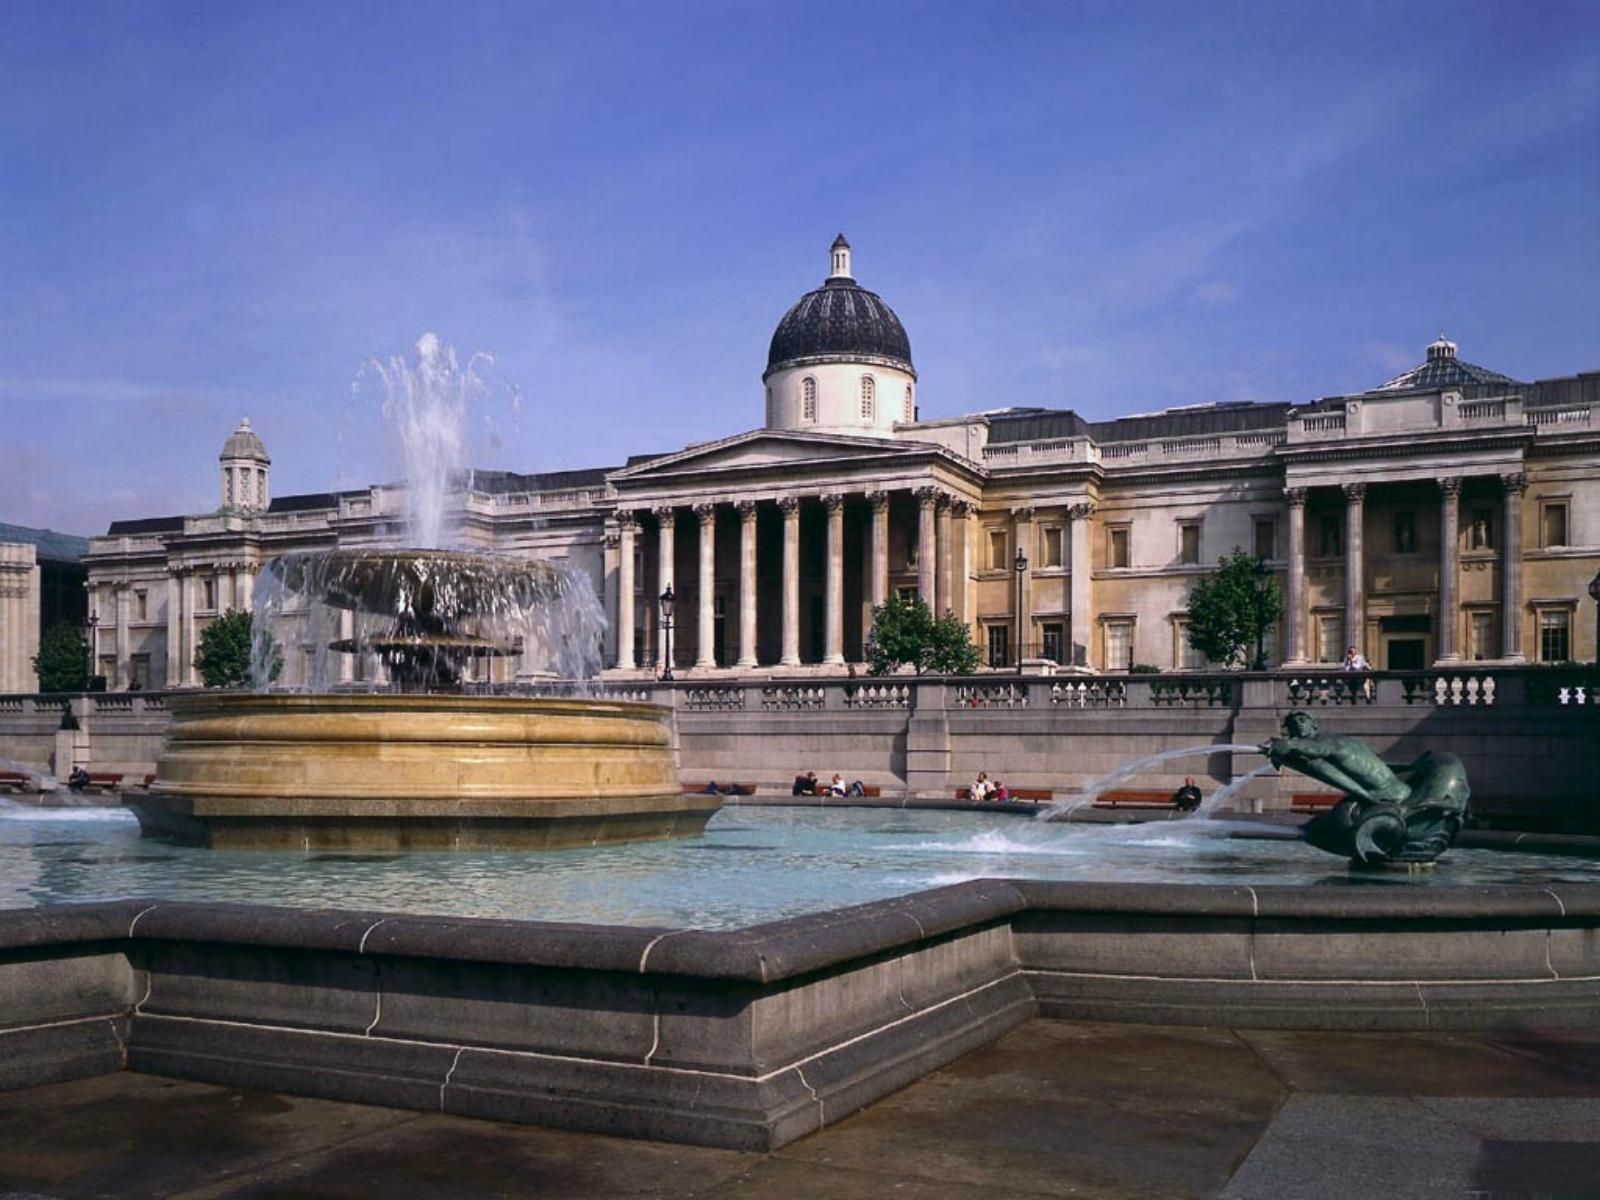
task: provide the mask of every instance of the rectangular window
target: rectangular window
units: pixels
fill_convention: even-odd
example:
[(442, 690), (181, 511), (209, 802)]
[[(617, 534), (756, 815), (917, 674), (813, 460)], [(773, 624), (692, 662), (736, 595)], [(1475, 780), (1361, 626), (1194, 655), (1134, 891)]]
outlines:
[(1181, 564), (1198, 564), (1200, 560), (1200, 524), (1196, 522), (1186, 522), (1179, 525), (1179, 560)]
[(1337, 614), (1320, 614), (1317, 618), (1317, 661), (1324, 663), (1338, 663), (1343, 661), (1343, 651), (1340, 644), (1342, 636), (1342, 617)]
[(1564, 502), (1546, 502), (1541, 507), (1541, 530), (1543, 547), (1566, 547), (1569, 543), (1568, 516), (1568, 505)]
[(130, 661), (130, 688), (137, 690), (142, 690), (150, 688), (150, 658), (148, 654), (142, 653), (132, 655)]
[(1059, 665), (1065, 661), (1063, 657), (1065, 639), (1063, 623), (1049, 622), (1042, 625), (1041, 634), (1041, 645), (1042, 657)]
[(1193, 645), (1190, 636), (1190, 624), (1187, 620), (1178, 622), (1177, 629), (1177, 652), (1175, 665), (1179, 670), (1196, 671), (1205, 669), (1207, 665), (1207, 657)]
[(1395, 554), (1411, 554), (1416, 552), (1416, 532), (1415, 513), (1407, 511), (1394, 513), (1393, 534), (1393, 550)]
[(1059, 526), (1045, 526), (1041, 528), (1039, 554), (1041, 568), (1061, 568), (1064, 564), (1064, 529)]
[(1492, 512), (1487, 508), (1476, 508), (1472, 510), (1467, 532), (1468, 549), (1483, 550), (1492, 549), (1494, 544), (1493, 537)]
[(1009, 649), (1010, 626), (999, 624), (989, 626), (987, 630), (988, 646), (988, 665), (992, 668), (1003, 668), (1011, 665)]
[(1482, 661), (1493, 657), (1493, 613), (1486, 611), (1475, 611), (1470, 614), (1469, 647), (1469, 657), (1475, 661)]
[(1539, 660), (1543, 662), (1564, 662), (1570, 659), (1570, 612), (1565, 609), (1539, 610), (1538, 617), (1539, 643)]
[(1270, 561), (1276, 557), (1276, 521), (1270, 518), (1258, 518), (1253, 522), (1254, 542), (1254, 554), (1261, 559)]
[(214, 579), (205, 579), (203, 583), (203, 609), (212, 611), (215, 607), (216, 585)]
[(1108, 567), (1113, 568), (1127, 568), (1130, 564), (1129, 541), (1130, 530), (1126, 527), (1110, 527), (1108, 531)]
[(1320, 526), (1319, 557), (1338, 557), (1343, 553), (1342, 526), (1340, 517), (1331, 515), (1321, 517)]
[(1008, 541), (1008, 536), (1006, 531), (1002, 529), (991, 529), (988, 534), (989, 552), (988, 568), (992, 570), (1005, 570), (1009, 568)]
[(1105, 624), (1106, 654), (1105, 666), (1107, 670), (1127, 670), (1132, 666), (1133, 644), (1133, 622), (1129, 620), (1108, 620)]
[(918, 598), (918, 587), (911, 585), (897, 587), (897, 594), (900, 600), (904, 603), (910, 603)]
[(144, 590), (135, 590), (135, 601), (136, 619), (140, 621), (146, 620), (148, 616), (147, 609), (147, 592)]

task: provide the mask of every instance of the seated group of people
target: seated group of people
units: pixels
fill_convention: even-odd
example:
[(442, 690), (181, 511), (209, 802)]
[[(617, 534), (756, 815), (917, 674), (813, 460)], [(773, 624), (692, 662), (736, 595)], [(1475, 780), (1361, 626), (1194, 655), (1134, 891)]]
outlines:
[(978, 802), (1001, 801), (1008, 801), (1010, 797), (1009, 791), (1005, 784), (997, 780), (991, 781), (985, 772), (980, 770), (970, 790), (971, 799)]
[(791, 795), (796, 796), (854, 796), (859, 797), (865, 795), (865, 786), (862, 781), (856, 780), (846, 784), (839, 773), (834, 773), (830, 782), (825, 785), (821, 784), (815, 771), (810, 771), (794, 777)]

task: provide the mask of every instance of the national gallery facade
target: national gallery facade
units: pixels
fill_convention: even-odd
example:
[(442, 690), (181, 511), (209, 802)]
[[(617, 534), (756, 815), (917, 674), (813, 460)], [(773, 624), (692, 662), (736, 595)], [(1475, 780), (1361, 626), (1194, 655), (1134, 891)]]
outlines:
[[(1236, 546), (1260, 555), (1277, 575), (1289, 603), (1271, 657), (1285, 666), (1338, 662), (1353, 644), (1377, 667), (1401, 669), (1480, 660), (1508, 662), (1594, 659), (1595, 619), (1587, 587), (1600, 568), (1600, 371), (1526, 383), (1466, 362), (1441, 335), (1417, 367), (1366, 392), (1291, 403), (1208, 403), (1097, 422), (1068, 409), (1017, 408), (921, 421), (910, 338), (889, 305), (853, 279), (850, 247), (841, 236), (829, 250), (830, 275), (780, 320), (769, 347), (761, 428), (608, 468), (541, 474), (472, 471), (456, 497), (460, 543), (501, 553), (565, 560), (589, 573), (610, 617), (604, 656), (610, 674), (660, 673), (668, 654), (659, 596), (672, 589), (671, 658), (678, 678), (839, 673), (862, 660), (873, 608), (892, 594), (917, 595), (966, 622), (991, 667), (1033, 670), (1204, 669), (1187, 636), (1186, 596), (1193, 582)], [(216, 511), (118, 521), (91, 542), (86, 561), (97, 666), (115, 689), (195, 685), (194, 649), (203, 626), (230, 607), (246, 607), (260, 565), (284, 551), (389, 544), (404, 539), (403, 484), (324, 494), (272, 496), (268, 450), (246, 420), (225, 442)], [(352, 683), (374, 669), (350, 662)], [(518, 669), (501, 659), (494, 678)]]

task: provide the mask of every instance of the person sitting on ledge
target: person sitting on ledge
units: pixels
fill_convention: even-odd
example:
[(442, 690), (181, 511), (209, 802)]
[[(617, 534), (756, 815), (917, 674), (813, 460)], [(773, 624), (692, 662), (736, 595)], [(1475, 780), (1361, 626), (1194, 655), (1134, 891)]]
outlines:
[(997, 802), (1007, 802), (1010, 798), (1008, 787), (1003, 782), (995, 781), (992, 793), (993, 799)]
[(1185, 782), (1173, 795), (1173, 804), (1178, 811), (1185, 812), (1192, 812), (1198, 809), (1202, 802), (1203, 798), (1201, 791), (1195, 784), (1193, 777), (1186, 777)]
[(89, 774), (84, 767), (80, 765), (74, 767), (71, 771), (68, 778), (68, 788), (74, 792), (81, 792), (89, 786), (91, 781)]
[(980, 771), (970, 790), (970, 797), (975, 802), (985, 802), (991, 799), (994, 787), (987, 777), (986, 772)]
[(840, 774), (836, 772), (833, 776), (831, 781), (827, 789), (827, 794), (831, 796), (844, 797), (847, 793), (846, 786)]
[(791, 796), (808, 796), (816, 794), (817, 778), (815, 771), (810, 771), (804, 774), (798, 775), (793, 780)]

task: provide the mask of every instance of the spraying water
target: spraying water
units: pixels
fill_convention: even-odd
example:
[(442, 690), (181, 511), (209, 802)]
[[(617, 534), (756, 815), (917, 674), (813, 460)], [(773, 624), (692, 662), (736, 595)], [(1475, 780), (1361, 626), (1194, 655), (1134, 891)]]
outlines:
[(1214, 792), (1201, 803), (1194, 816), (1205, 817), (1220, 809), (1251, 780), (1273, 773), (1278, 769), (1269, 761), (1259, 766)]
[(1041, 810), (1037, 819), (1045, 821), (1056, 821), (1069, 819), (1072, 813), (1093, 803), (1102, 794), (1116, 785), (1134, 777), (1150, 767), (1181, 758), (1232, 752), (1261, 753), (1260, 746), (1245, 744), (1204, 744), (1196, 746), (1166, 750), (1130, 761), (1090, 784), (1083, 792), (1060, 803), (1051, 805)]
[(40, 792), (53, 792), (59, 789), (59, 781), (47, 772), (42, 772), (14, 760), (0, 756), (0, 770), (16, 773), (23, 775), (32, 790)]

